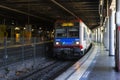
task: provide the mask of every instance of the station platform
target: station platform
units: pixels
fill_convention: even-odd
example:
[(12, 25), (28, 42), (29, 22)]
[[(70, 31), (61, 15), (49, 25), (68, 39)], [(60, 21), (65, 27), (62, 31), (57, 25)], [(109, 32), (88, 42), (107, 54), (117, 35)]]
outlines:
[(55, 79), (56, 80), (120, 80), (120, 73), (115, 71), (115, 63), (114, 56), (109, 56), (109, 52), (107, 51), (106, 50), (102, 44), (94, 44), (94, 48), (93, 46), (92, 49), (88, 52), (87, 56), (84, 57), (77, 62), (71, 67), (66, 71)]

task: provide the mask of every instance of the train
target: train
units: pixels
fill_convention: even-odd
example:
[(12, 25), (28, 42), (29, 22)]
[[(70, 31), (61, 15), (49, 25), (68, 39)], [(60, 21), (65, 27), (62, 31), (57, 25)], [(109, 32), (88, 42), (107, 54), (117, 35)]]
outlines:
[(85, 24), (81, 19), (76, 19), (78, 20), (58, 20), (55, 22), (54, 35), (54, 43), (53, 56), (59, 58), (75, 57), (79, 58), (80, 57), (84, 55), (87, 50), (90, 46), (92, 42), (91, 39), (92, 36), (91, 31)]

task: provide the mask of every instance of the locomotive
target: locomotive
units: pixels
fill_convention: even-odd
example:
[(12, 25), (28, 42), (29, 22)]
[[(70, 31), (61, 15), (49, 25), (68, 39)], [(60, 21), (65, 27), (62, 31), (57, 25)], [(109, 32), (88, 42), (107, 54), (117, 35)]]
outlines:
[(78, 19), (79, 20), (58, 20), (55, 22), (55, 26), (54, 41), (54, 51), (53, 56), (56, 57), (78, 57), (83, 56), (89, 47), (91, 43), (91, 30), (86, 26), (82, 20)]

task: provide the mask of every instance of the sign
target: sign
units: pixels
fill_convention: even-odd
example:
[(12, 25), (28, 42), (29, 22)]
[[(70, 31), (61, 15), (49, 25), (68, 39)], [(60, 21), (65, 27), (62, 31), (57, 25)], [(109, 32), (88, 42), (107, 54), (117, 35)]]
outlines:
[(68, 23), (62, 23), (61, 27), (62, 26), (66, 27), (73, 26), (74, 26), (74, 24), (70, 22), (66, 22)]

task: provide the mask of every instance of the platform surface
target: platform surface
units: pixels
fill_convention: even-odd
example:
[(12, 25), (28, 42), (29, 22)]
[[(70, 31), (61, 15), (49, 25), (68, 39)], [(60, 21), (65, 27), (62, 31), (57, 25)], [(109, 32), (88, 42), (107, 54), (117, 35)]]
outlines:
[(106, 50), (102, 44), (95, 44), (95, 46), (93, 50), (91, 51), (91, 55), (88, 56), (87, 60), (83, 63), (82, 64), (80, 59), (78, 62), (77, 62), (71, 67), (66, 71), (54, 80), (120, 80), (120, 72), (116, 72), (114, 68), (115, 68), (115, 63), (114, 56), (109, 56), (109, 52), (107, 51)]

